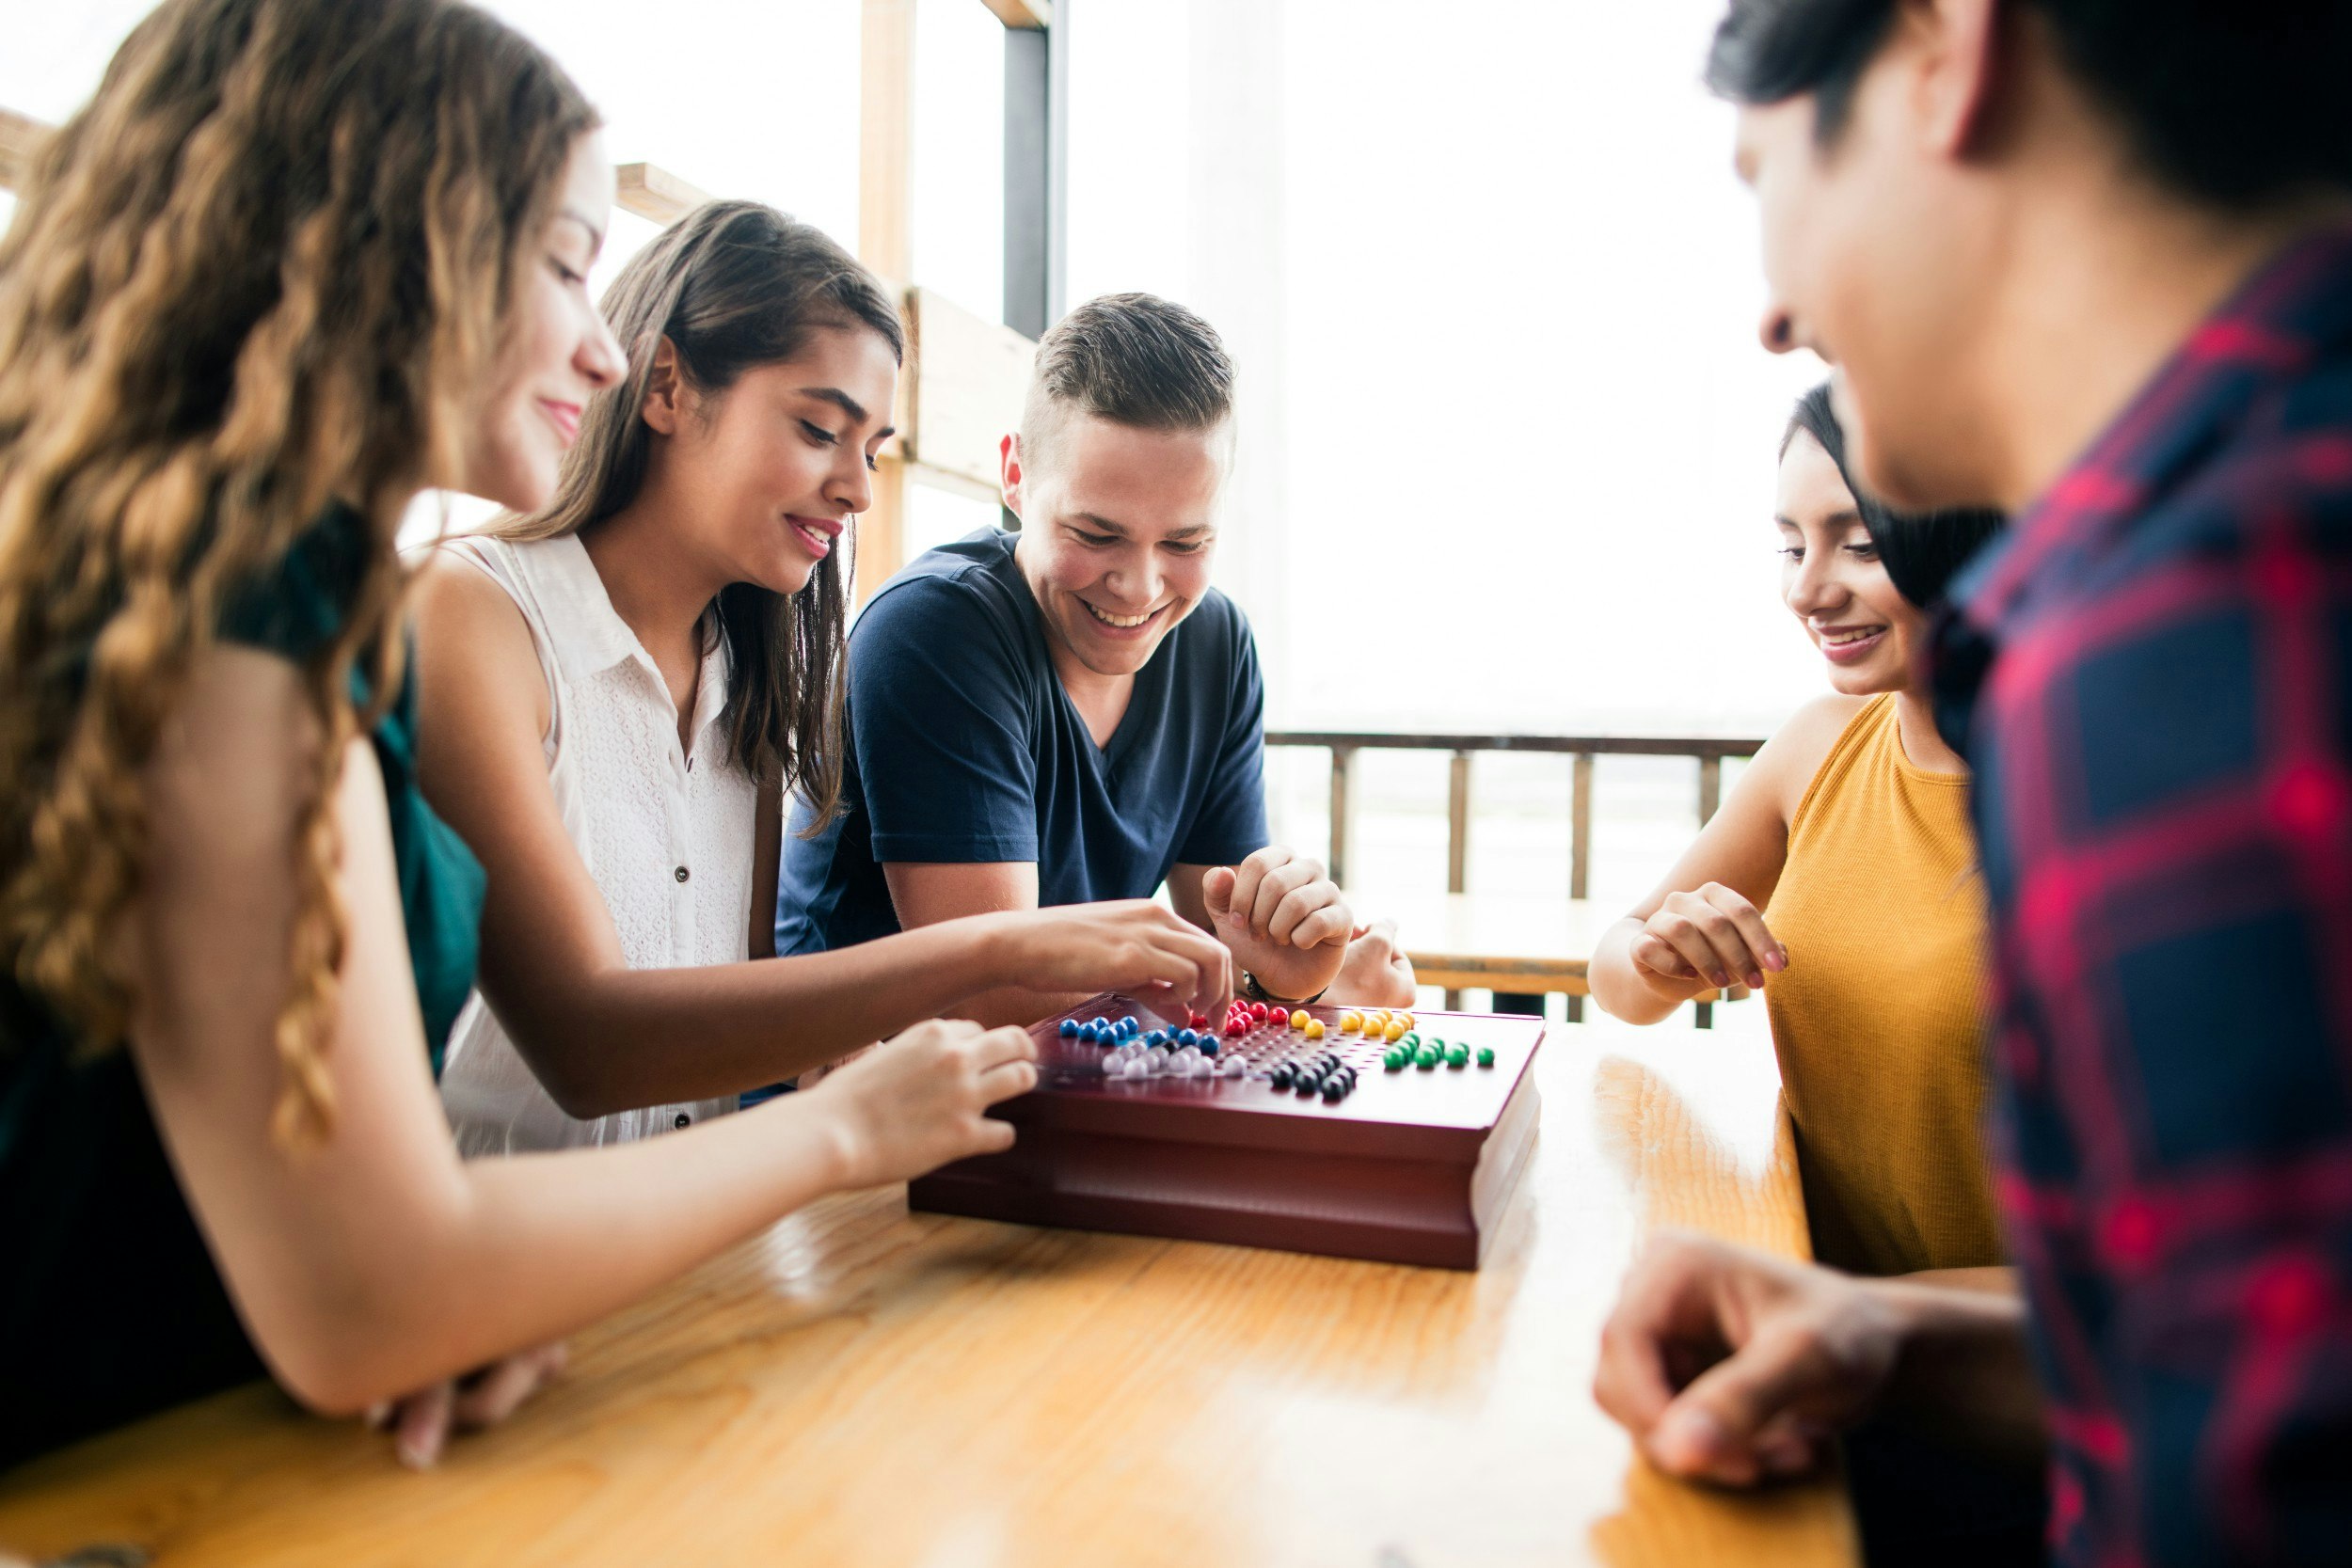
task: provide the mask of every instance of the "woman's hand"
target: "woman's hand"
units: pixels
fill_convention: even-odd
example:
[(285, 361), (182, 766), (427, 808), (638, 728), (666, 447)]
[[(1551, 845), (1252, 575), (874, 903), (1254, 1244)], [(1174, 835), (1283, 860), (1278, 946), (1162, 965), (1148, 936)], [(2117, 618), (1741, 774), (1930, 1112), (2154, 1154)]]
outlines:
[(366, 1423), (373, 1430), (393, 1432), (398, 1461), (413, 1469), (428, 1469), (437, 1462), (451, 1433), (481, 1430), (499, 1424), (562, 1372), (567, 1360), (565, 1346), (559, 1341), (506, 1357), (462, 1378), (442, 1382), (399, 1400), (381, 1402), (366, 1412)]
[(1164, 907), (1149, 900), (1138, 899), (1015, 911), (982, 917), (996, 922), (1001, 983), (1044, 993), (1118, 991), (1142, 996), (1162, 995), (1204, 1015), (1216, 1016), (1233, 994), (1232, 958), (1223, 943)]
[(830, 1117), (838, 1142), (842, 1187), (864, 1188), (906, 1180), (954, 1160), (1010, 1148), (1015, 1132), (1009, 1123), (985, 1117), (987, 1106), (1030, 1090), (1037, 1084), (1036, 1045), (1025, 1031), (1012, 1026), (984, 1031), (973, 1022), (935, 1020), (918, 1024), (825, 1076), (821, 1084), (798, 1099), (807, 1113)]
[(1255, 851), (1237, 866), (1208, 869), (1201, 881), (1202, 898), (1217, 938), (1272, 995), (1294, 998), (1317, 996), (1330, 988), (1344, 959), (1355, 922), (1343, 897), (1319, 863), (1277, 846)]
[(1328, 1001), (1388, 1007), (1410, 1007), (1416, 1003), (1418, 991), (1412, 961), (1397, 945), (1395, 923), (1383, 920), (1354, 928), (1341, 969), (1329, 987)]
[(1766, 974), (1786, 969), (1789, 958), (1752, 904), (1734, 890), (1710, 880), (1693, 892), (1671, 893), (1630, 941), (1629, 955), (1637, 969), (1667, 982), (1700, 981), (1725, 990), (1741, 978), (1750, 988), (1764, 988)]

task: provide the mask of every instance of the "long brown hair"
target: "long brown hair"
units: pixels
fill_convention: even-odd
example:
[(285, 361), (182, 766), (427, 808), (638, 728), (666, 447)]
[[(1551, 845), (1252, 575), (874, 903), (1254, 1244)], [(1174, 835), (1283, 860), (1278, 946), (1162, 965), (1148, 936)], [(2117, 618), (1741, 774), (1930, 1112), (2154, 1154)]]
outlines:
[(138, 990), (118, 957), (121, 918), (140, 887), (148, 841), (141, 776), (195, 658), (213, 642), (228, 597), (266, 580), (333, 502), (352, 507), (368, 527), (365, 564), (339, 633), (300, 666), (322, 737), (293, 848), (298, 905), (275, 1046), (286, 1077), (273, 1129), (288, 1144), (325, 1135), (334, 1113), (325, 1061), (344, 939), (331, 791), (346, 742), (368, 721), (348, 696), (355, 665), (381, 707), (400, 680), (394, 532), (405, 500), (457, 451), (461, 401), (494, 363), (522, 245), (549, 219), (575, 138), (596, 121), (576, 87), (539, 50), (481, 11), (451, 0), (166, 0), (117, 52), (95, 96), (39, 152), (0, 253), (0, 950), (18, 985), (91, 1052), (120, 1041)]
[[(903, 364), (905, 335), (897, 310), (874, 277), (821, 231), (755, 201), (708, 202), (684, 216), (630, 259), (603, 299), (602, 311), (629, 358), (629, 376), (592, 397), (550, 506), (531, 517), (501, 517), (487, 531), (513, 540), (542, 539), (591, 530), (632, 503), (644, 485), (654, 435), (641, 415), (655, 374), (656, 347), (666, 338), (682, 374), (699, 392), (723, 395), (746, 371), (792, 359), (817, 327), (868, 328), (882, 335)], [(726, 727), (732, 759), (757, 779), (801, 792), (820, 826), (837, 810), (841, 783), (842, 660), (850, 571), (838, 551), (820, 562), (804, 589), (789, 596), (743, 581), (721, 591), (716, 619), (729, 655)]]

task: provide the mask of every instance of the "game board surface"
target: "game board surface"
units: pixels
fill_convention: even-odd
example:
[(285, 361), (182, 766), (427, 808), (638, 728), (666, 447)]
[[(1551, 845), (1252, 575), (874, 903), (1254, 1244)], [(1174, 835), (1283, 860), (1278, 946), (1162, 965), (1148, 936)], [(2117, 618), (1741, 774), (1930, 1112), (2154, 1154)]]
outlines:
[(1529, 1069), (1544, 1036), (1541, 1019), (1468, 1014), (1397, 1015), (1396, 1039), (1366, 1032), (1358, 1010), (1321, 1006), (1192, 1034), (1177, 1034), (1198, 1022), (1127, 998), (1103, 995), (1031, 1026), (1041, 1055), (1040, 1088), (997, 1109), (1021, 1131), (1014, 1150), (959, 1163), (911, 1184), (914, 1208), (1036, 1224), (1207, 1240), (1437, 1266), (1474, 1267), (1513, 1190), (1534, 1134), (1536, 1097)]

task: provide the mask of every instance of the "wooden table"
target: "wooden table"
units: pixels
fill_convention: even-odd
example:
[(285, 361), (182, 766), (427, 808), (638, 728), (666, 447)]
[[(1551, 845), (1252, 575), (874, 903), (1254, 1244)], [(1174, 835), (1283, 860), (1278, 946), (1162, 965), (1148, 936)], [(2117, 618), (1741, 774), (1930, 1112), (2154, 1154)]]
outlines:
[[(1463, 990), (1486, 990), (1498, 993), (1564, 993), (1574, 999), (1589, 995), (1588, 965), (1601, 935), (1626, 912), (1622, 908), (1549, 895), (1486, 893), (1440, 894), (1351, 891), (1347, 897), (1359, 919), (1384, 918), (1396, 922), (1399, 939), (1422, 985), (1445, 988), (1450, 996)], [(1709, 990), (1696, 998), (1702, 1024), (1712, 1024), (1711, 1003), (1748, 997), (1748, 988), (1737, 985), (1727, 992)]]
[(0, 1546), (40, 1559), (96, 1543), (135, 1543), (167, 1564), (453, 1565), (855, 1564), (860, 1568), (1140, 1564), (1201, 1565), (1844, 1564), (1855, 1560), (1851, 1517), (1834, 1481), (1748, 1496), (1697, 1491), (1648, 1471), (1589, 1398), (1597, 1331), (1641, 1232), (1658, 1223), (1693, 1225), (1795, 1254), (1805, 1245), (1797, 1184), (1759, 1008), (1708, 1035), (1598, 1023), (1556, 1029), (1537, 1067), (1546, 1110), (1534, 1163), (1487, 1268), (1473, 1275), (910, 1215), (897, 1188), (827, 1200), (574, 1342), (573, 1370), (501, 1431), (459, 1442), (434, 1474), (401, 1471), (382, 1436), (302, 1416), (266, 1386), (230, 1391), (0, 1478)]

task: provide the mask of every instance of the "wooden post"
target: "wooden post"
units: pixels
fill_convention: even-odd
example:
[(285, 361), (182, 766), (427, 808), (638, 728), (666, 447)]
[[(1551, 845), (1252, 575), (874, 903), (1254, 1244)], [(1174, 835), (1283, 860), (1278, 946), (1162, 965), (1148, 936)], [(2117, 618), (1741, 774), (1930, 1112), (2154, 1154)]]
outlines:
[[(912, 115), (915, 0), (862, 0), (859, 257), (871, 269), (898, 287), (911, 276), (911, 186)], [(904, 562), (904, 470), (903, 456), (894, 448), (879, 455), (870, 505), (856, 525), (853, 599), (861, 603)]]
[(1331, 759), (1328, 848), (1327, 869), (1332, 881), (1344, 887), (1349, 819), (1349, 790), (1348, 770), (1354, 752), (1352, 748), (1332, 747), (1330, 751)]
[[(1706, 827), (1720, 806), (1722, 758), (1718, 754), (1704, 754), (1699, 757), (1698, 813), (1701, 828)], [(1694, 1004), (1694, 1027), (1709, 1030), (1712, 1023), (1712, 1005), (1708, 1003)]]
[(1581, 901), (1588, 896), (1594, 770), (1594, 758), (1591, 752), (1573, 753), (1570, 813), (1571, 832), (1569, 894), (1571, 900)]
[(1467, 849), (1470, 826), (1470, 789), (1471, 756), (1468, 751), (1456, 751), (1452, 756), (1449, 783), (1448, 889), (1453, 895), (1466, 892)]
[[(1594, 754), (1579, 752), (1571, 755), (1569, 896), (1572, 901), (1582, 901), (1588, 896), (1594, 780)], [(1566, 1022), (1583, 1022), (1583, 996), (1572, 993), (1565, 998)]]

